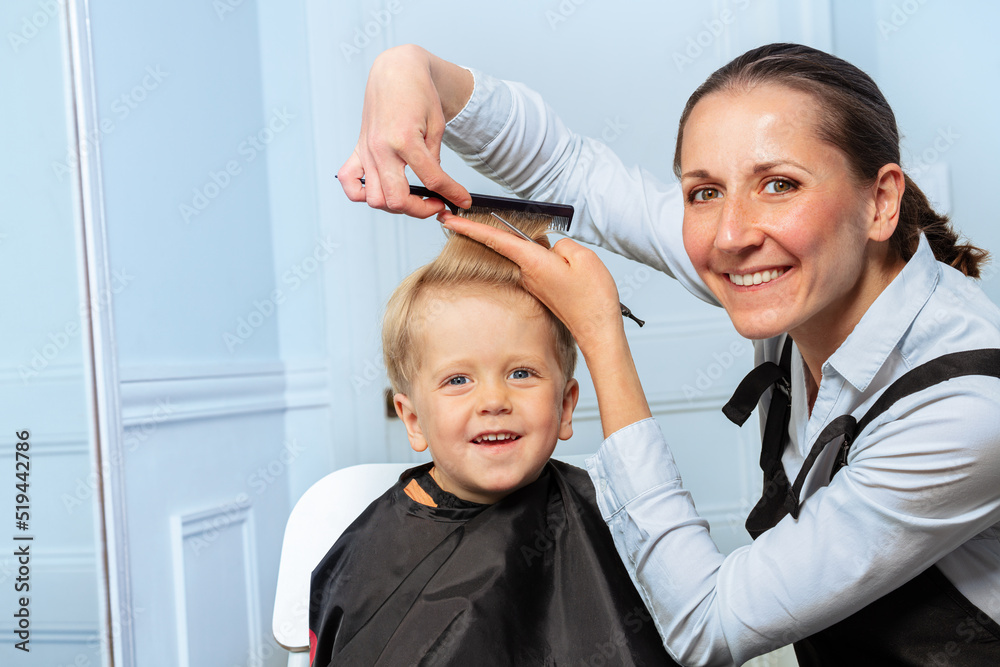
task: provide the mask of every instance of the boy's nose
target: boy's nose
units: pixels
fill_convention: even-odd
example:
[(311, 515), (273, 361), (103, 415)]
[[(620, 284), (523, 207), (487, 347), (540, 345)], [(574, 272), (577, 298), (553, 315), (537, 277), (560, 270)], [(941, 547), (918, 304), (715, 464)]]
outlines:
[(764, 235), (759, 229), (754, 218), (754, 209), (748, 203), (740, 201), (735, 195), (726, 200), (720, 209), (715, 241), (715, 247), (719, 250), (726, 253), (737, 254), (751, 248), (759, 246), (763, 243)]
[(500, 414), (509, 413), (512, 407), (506, 385), (503, 383), (482, 383), (480, 386), (479, 397), (478, 412), (485, 415), (492, 414)]

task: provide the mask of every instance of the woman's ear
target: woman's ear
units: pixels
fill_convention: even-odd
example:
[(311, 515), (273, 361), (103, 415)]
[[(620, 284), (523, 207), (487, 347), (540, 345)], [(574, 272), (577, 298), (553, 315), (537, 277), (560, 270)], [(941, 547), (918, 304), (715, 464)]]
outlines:
[(417, 452), (422, 452), (426, 450), (428, 445), (423, 436), (416, 411), (411, 400), (407, 395), (400, 393), (396, 393), (393, 398), (395, 410), (397, 414), (402, 421), (406, 429), (409, 441), (412, 449)]
[(887, 241), (894, 233), (899, 220), (902, 199), (905, 188), (905, 179), (903, 171), (898, 164), (892, 163), (883, 166), (878, 172), (875, 182), (874, 199), (875, 209), (869, 232), (869, 239), (879, 242)]
[(572, 422), (572, 416), (579, 398), (579, 383), (575, 378), (571, 378), (566, 384), (562, 400), (562, 411), (558, 436), (562, 440), (567, 440), (573, 435)]

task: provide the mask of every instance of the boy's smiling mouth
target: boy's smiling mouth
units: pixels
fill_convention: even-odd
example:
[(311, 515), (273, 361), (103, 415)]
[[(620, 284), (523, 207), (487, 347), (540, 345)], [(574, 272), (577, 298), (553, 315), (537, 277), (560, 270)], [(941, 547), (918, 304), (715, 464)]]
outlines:
[(485, 432), (480, 434), (470, 441), (476, 444), (504, 444), (518, 440), (521, 436), (512, 432), (504, 431), (494, 431), (490, 432)]

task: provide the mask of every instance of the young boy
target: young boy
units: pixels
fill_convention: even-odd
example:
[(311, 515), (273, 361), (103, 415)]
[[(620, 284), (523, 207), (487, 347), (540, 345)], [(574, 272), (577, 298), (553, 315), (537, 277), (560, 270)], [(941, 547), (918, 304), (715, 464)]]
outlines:
[[(437, 259), (405, 279), (389, 300), (383, 328), (383, 348), (397, 411), (415, 451), (430, 449), (433, 462), (411, 469), (348, 528), (313, 572), (310, 615), (311, 665), (427, 665), (488, 666), (580, 665), (674, 665), (612, 544), (586, 472), (550, 458), (558, 439), (569, 439), (579, 390), (574, 374), (576, 346), (566, 327), (521, 287), (519, 269), (500, 255), (462, 236), (452, 236)], [(544, 243), (544, 228), (521, 219), (509, 220)]]

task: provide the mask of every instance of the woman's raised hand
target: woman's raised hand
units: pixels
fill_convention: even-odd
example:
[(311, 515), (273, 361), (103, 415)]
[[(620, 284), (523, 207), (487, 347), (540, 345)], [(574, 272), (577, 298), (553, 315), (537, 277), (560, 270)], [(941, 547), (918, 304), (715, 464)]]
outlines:
[(381, 53), (373, 64), (365, 91), (360, 137), (354, 151), (338, 172), (339, 181), (349, 199), (386, 211), (425, 218), (444, 210), (444, 204), (434, 199), (424, 200), (410, 193), (404, 168), (408, 165), (423, 184), (461, 207), (472, 205), (469, 192), (440, 168), (441, 141), (446, 123), (462, 109), (471, 96), (474, 84), (471, 73), (414, 45), (404, 45)]

